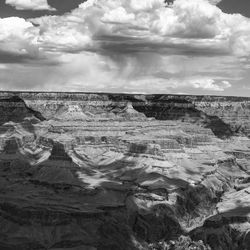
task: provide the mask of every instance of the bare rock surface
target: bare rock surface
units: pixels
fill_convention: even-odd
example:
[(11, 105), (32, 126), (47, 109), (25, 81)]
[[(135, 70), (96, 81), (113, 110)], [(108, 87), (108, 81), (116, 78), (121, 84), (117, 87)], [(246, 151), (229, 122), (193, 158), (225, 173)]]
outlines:
[(0, 92), (0, 99), (0, 236), (0, 249), (7, 250), (65, 249), (78, 250), (183, 249), (246, 250), (250, 248), (250, 98), (230, 97), (209, 97), (158, 95), (137, 95), (62, 93), (10, 93)]

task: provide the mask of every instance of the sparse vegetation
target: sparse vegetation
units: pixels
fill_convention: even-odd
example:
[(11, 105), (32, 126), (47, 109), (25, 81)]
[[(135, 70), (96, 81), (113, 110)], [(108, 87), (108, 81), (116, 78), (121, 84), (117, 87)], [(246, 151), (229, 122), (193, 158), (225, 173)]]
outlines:
[(211, 250), (211, 248), (207, 245), (206, 245), (201, 241), (192, 241), (190, 237), (182, 236), (181, 235), (178, 239), (178, 240), (166, 242), (164, 241), (162, 241), (158, 243), (150, 244), (150, 250)]

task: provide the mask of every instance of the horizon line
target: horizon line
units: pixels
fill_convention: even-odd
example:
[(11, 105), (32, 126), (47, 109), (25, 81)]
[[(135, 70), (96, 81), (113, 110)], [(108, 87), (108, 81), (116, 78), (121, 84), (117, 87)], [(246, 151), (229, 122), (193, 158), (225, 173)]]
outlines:
[(150, 96), (154, 95), (155, 96), (185, 96), (204, 97), (230, 97), (245, 98), (249, 98), (250, 100), (250, 96), (224, 95), (203, 94), (188, 94), (163, 93), (164, 94), (156, 93), (143, 93), (137, 92), (139, 93), (123, 92), (105, 92), (79, 91), (48, 91), (40, 90), (42, 91), (24, 90), (0, 90), (0, 93), (49, 93), (60, 94), (58, 93), (67, 94), (92, 94), (103, 95), (107, 94), (114, 95), (135, 95)]

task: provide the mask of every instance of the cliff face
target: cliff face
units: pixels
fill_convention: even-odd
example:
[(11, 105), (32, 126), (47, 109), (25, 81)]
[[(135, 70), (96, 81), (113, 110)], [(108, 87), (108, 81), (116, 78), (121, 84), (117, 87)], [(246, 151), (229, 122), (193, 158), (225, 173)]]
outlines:
[(89, 116), (81, 111), (96, 114), (103, 112), (109, 115), (112, 109), (125, 107), (129, 102), (132, 108), (149, 117), (153, 117), (159, 120), (177, 120), (195, 123), (211, 129), (218, 137), (226, 137), (235, 134), (239, 134), (250, 135), (250, 129), (249, 119), (250, 115), (250, 98), (242, 97), (191, 96), (163, 95), (153, 95), (99, 94), (69, 93), (23, 93), (15, 92), (11, 93), (1, 92), (0, 96), (3, 106), (5, 102), (4, 98), (21, 98), (27, 106), (37, 112), (37, 115), (41, 114), (45, 119), (57, 118), (74, 115), (71, 120), (83, 119)]
[(87, 250), (138, 249), (165, 249), (175, 249), (174, 245), (182, 244), (179, 237), (189, 237), (185, 249), (200, 245), (200, 249), (230, 249), (249, 249), (250, 235), (250, 186), (249, 182), (250, 166), (250, 98), (224, 97), (197, 97), (193, 96), (143, 95), (48, 93), (2, 93), (0, 95), (0, 225), (0, 249), (75, 249)]

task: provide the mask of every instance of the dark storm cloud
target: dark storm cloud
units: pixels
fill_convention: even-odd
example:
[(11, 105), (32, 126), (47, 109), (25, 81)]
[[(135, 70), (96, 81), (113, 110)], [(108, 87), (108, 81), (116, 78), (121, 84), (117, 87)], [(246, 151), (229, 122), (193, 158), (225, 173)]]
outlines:
[(15, 63), (19, 63), (24, 64), (29, 63), (33, 60), (37, 60), (37, 57), (32, 56), (29, 54), (17, 55), (19, 54), (14, 53), (10, 53), (3, 51), (0, 50), (0, 63), (4, 63), (8, 64)]
[(51, 66), (55, 66), (63, 64), (60, 62), (55, 58), (49, 57), (45, 55), (41, 55), (35, 54), (37, 55), (27, 54), (23, 54), (9, 53), (2, 51), (0, 51), (0, 64), (14, 64), (31, 65), (34, 67), (40, 67), (44, 65)]
[(117, 36), (108, 35), (104, 36), (99, 36), (94, 37), (94, 41), (99, 45), (97, 47), (99, 52), (112, 54), (115, 53), (119, 53), (124, 54), (148, 52), (155, 53), (170, 55), (184, 55), (197, 57), (198, 56), (214, 56), (227, 55), (231, 53), (229, 48), (222, 45), (210, 44), (205, 43), (204, 46), (196, 46), (191, 43), (187, 44), (183, 43), (178, 43), (174, 44), (170, 39), (168, 42), (166, 38), (163, 42), (158, 42), (158, 43), (150, 41), (150, 40), (146, 42), (145, 39), (127, 37), (123, 36)]

